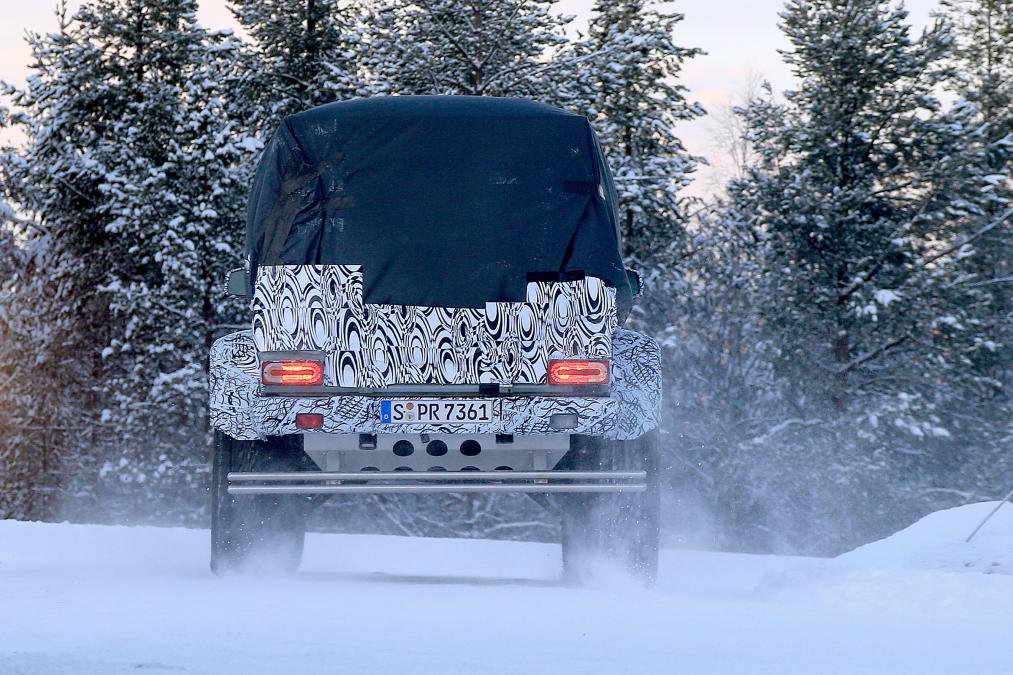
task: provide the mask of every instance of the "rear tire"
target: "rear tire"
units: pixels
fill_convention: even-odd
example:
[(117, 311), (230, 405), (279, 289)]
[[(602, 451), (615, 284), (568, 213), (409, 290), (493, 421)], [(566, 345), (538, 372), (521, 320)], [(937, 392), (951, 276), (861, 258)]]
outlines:
[(658, 472), (658, 433), (656, 429), (633, 441), (612, 441), (582, 437), (573, 452), (572, 462), (568, 468), (583, 470), (621, 471), (642, 470), (647, 472), (647, 489), (643, 492), (576, 494), (567, 499), (563, 511), (562, 536), (562, 551), (564, 578), (575, 583), (586, 583), (595, 577), (598, 566), (603, 562), (625, 569), (646, 586), (653, 586), (657, 579), (660, 535), (660, 494)]
[(305, 537), (307, 502), (305, 498), (294, 495), (228, 495), (228, 473), (232, 471), (272, 471), (299, 470), (298, 463), (305, 455), (287, 438), (274, 438), (263, 441), (238, 441), (216, 429), (212, 473), (211, 496), (211, 570), (218, 575), (231, 571), (296, 571), (301, 561)]

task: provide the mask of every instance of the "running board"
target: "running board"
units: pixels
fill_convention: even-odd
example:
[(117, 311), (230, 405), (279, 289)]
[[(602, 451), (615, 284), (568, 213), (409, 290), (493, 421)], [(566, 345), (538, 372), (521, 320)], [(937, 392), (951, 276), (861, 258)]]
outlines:
[(233, 495), (248, 494), (429, 493), (519, 492), (524, 493), (589, 493), (642, 492), (646, 490), (646, 471), (496, 471), (410, 472), (406, 471), (378, 472), (300, 472), (280, 473), (234, 472), (228, 474), (228, 493)]

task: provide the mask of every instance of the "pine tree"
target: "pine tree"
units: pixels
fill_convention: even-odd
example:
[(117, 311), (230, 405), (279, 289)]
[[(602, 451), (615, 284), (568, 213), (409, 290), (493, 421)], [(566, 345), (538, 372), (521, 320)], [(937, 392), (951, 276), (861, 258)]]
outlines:
[(1005, 494), (1011, 462), (1006, 451), (1013, 427), (1000, 421), (1013, 419), (1009, 392), (1013, 384), (1013, 307), (1009, 286), (1013, 283), (1013, 239), (1008, 211), (1013, 201), (1013, 7), (1011, 0), (943, 0), (944, 17), (952, 23), (955, 38), (951, 58), (956, 73), (948, 84), (948, 88), (974, 107), (967, 112), (972, 141), (983, 146), (983, 164), (972, 168), (986, 178), (987, 185), (976, 197), (981, 205), (980, 217), (967, 221), (969, 235), (998, 221), (1007, 220), (979, 236), (973, 245), (973, 255), (968, 256), (968, 276), (962, 282), (978, 302), (980, 321), (975, 349), (969, 356), (970, 366), (986, 384), (981, 390), (968, 392), (957, 400), (953, 414), (965, 420), (961, 430), (962, 436), (972, 445), (981, 470), (981, 485), (990, 485), (993, 494)]
[(46, 231), (33, 237), (54, 288), (50, 324), (61, 327), (59, 341), (39, 343), (39, 358), (55, 362), (69, 351), (77, 364), (63, 376), (78, 399), (77, 411), (61, 411), (57, 423), (88, 426), (75, 436), (98, 466), (80, 466), (74, 474), (85, 486), (98, 471), (108, 485), (134, 485), (118, 508), (131, 508), (130, 500), (192, 497), (203, 461), (207, 346), (236, 307), (223, 307), (220, 290), (225, 269), (239, 262), (243, 195), (257, 143), (248, 137), (225, 102), (236, 43), (197, 27), (194, 1), (96, 0), (84, 4), (58, 35), (33, 38), (37, 72), (26, 90), (13, 93), (28, 142), (23, 149), (8, 148), (3, 157), (5, 196)]
[[(966, 107), (944, 112), (933, 91), (951, 75), (944, 62), (952, 41), (944, 25), (937, 24), (915, 40), (910, 37), (905, 11), (880, 0), (844, 0), (832, 3), (790, 0), (781, 16), (791, 47), (783, 56), (800, 82), (781, 105), (763, 96), (748, 109), (751, 141), (760, 159), (732, 186), (723, 227), (741, 228), (759, 247), (763, 283), (756, 299), (762, 341), (771, 344), (771, 385), (778, 412), (767, 425), (755, 427), (749, 462), (738, 465), (743, 485), (767, 487), (759, 497), (772, 516), (816, 526), (821, 519), (837, 523), (838, 545), (849, 536), (876, 534), (898, 513), (914, 514), (939, 496), (928, 491), (942, 475), (958, 475), (969, 450), (958, 441), (964, 422), (952, 413), (968, 392), (978, 391), (987, 383), (967, 366), (980, 345), (980, 299), (964, 284), (975, 244), (989, 231), (978, 227), (990, 178), (980, 169), (986, 149), (972, 137)], [(811, 473), (799, 474), (797, 466), (811, 467)]]
[(702, 116), (702, 108), (685, 100), (685, 87), (676, 82), (684, 62), (702, 51), (677, 46), (672, 37), (683, 15), (660, 13), (643, 0), (598, 0), (593, 7), (588, 39), (577, 48), (583, 54), (597, 54), (590, 73), (572, 78), (575, 84), (585, 86), (589, 116), (605, 149), (618, 190), (620, 224), (627, 258), (644, 263), (666, 250), (680, 237), (685, 219), (679, 193), (689, 182), (698, 159), (689, 155), (676, 133), (675, 124)]
[[(8, 470), (27, 479), (19, 482), (50, 497), (62, 467), (52, 448), (59, 447), (71, 458), (101, 434), (97, 413), (98, 341), (106, 337), (107, 299), (93, 292), (102, 282), (108, 261), (101, 245), (108, 239), (100, 224), (105, 215), (97, 196), (103, 179), (92, 156), (82, 148), (95, 143), (98, 130), (86, 120), (105, 104), (101, 83), (97, 88), (84, 71), (84, 66), (99, 60), (88, 44), (80, 42), (62, 4), (58, 8), (60, 31), (44, 36), (29, 34), (35, 76), (25, 92), (5, 85), (5, 92), (15, 104), (6, 124), (22, 129), (28, 141), (24, 148), (7, 146), (0, 157), (3, 197), (8, 203), (4, 226), (15, 237), (5, 252), (10, 262), (3, 289), (4, 364), (34, 364), (34, 369), (12, 368), (4, 395), (4, 408), (11, 411), (4, 463)], [(50, 499), (40, 504), (22, 500), (20, 515), (52, 518), (55, 509)], [(64, 105), (71, 91), (77, 105)], [(84, 258), (95, 264), (81, 264)]]
[(66, 349), (69, 333), (65, 315), (43, 311), (45, 299), (56, 297), (60, 289), (52, 280), (45, 247), (19, 242), (36, 225), (15, 216), (13, 210), (4, 207), (0, 212), (0, 304), (0, 375), (5, 385), (0, 396), (5, 415), (0, 427), (4, 442), (0, 450), (0, 518), (41, 519), (51, 517), (56, 510), (59, 493), (64, 486), (63, 467), (75, 463), (76, 435), (87, 430), (87, 424), (70, 424), (77, 409), (75, 402), (80, 389), (67, 388), (81, 384), (74, 353)]
[(244, 55), (246, 71), (250, 80), (245, 98), (247, 103), (255, 102), (259, 109), (252, 111), (263, 136), (270, 134), (284, 116), (330, 102), (369, 94), (360, 77), (358, 62), (362, 59), (365, 46), (361, 36), (363, 20), (360, 5), (329, 0), (300, 0), (296, 3), (279, 0), (235, 0), (230, 4), (233, 14), (253, 40), (252, 49)]
[(953, 23), (954, 42), (952, 53), (957, 70), (949, 86), (966, 99), (977, 106), (983, 119), (989, 122), (989, 136), (991, 140), (998, 140), (1013, 132), (1013, 9), (1013, 0), (942, 0), (943, 15)]
[(920, 333), (938, 319), (939, 309), (914, 298), (934, 292), (949, 270), (938, 266), (954, 259), (941, 254), (961, 231), (953, 224), (974, 206), (955, 202), (963, 185), (956, 153), (965, 151), (961, 128), (953, 129), (954, 119), (943, 114), (931, 91), (946, 75), (938, 66), (950, 43), (945, 31), (938, 26), (915, 43), (909, 38), (903, 10), (890, 9), (877, 0), (855, 0), (831, 5), (798, 0), (789, 2), (782, 17), (793, 48), (785, 57), (802, 85), (788, 94), (782, 123), (756, 129), (764, 155), (762, 169), (753, 174), (758, 224), (771, 240), (771, 272), (777, 272), (778, 291), (790, 299), (788, 314), (774, 313), (781, 327), (800, 337), (788, 350), (784, 367), (802, 373), (822, 370), (832, 376), (804, 389), (837, 412), (846, 410), (852, 397), (863, 389), (865, 366), (922, 339)]
[(561, 65), (552, 60), (553, 53), (565, 43), (563, 27), (569, 19), (551, 14), (549, 0), (512, 0), (508, 2), (484, 2), (480, 0), (397, 0), (377, 10), (372, 17), (374, 28), (370, 40), (369, 67), (380, 86), (391, 94), (439, 94), (513, 96), (547, 100), (552, 90), (549, 74)]

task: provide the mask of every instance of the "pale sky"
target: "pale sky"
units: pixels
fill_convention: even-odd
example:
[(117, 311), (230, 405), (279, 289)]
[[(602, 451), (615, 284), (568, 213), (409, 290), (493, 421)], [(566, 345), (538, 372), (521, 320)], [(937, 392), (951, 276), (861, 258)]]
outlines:
[[(770, 80), (776, 92), (791, 86), (791, 75), (775, 51), (788, 45), (777, 28), (778, 14), (783, 0), (679, 0), (662, 4), (663, 8), (685, 14), (685, 20), (676, 28), (676, 42), (681, 46), (702, 48), (708, 53), (686, 62), (681, 83), (690, 89), (688, 96), (711, 111), (725, 106), (740, 93), (752, 73)], [(56, 29), (55, 0), (0, 0), (0, 80), (21, 83), (28, 72), (29, 51), (23, 39), (26, 29), (42, 32)], [(711, 127), (712, 123), (704, 118), (680, 126), (679, 131), (688, 149), (696, 155), (714, 155)], [(224, 0), (201, 0), (199, 13), (202, 23), (209, 28), (232, 27), (234, 23)], [(930, 12), (938, 6), (938, 0), (907, 0), (911, 22), (919, 29), (928, 24)], [(577, 24), (586, 21), (593, 0), (559, 0), (556, 6), (560, 13), (577, 15)], [(705, 168), (700, 172), (692, 193), (706, 193), (707, 172)], [(71, 9), (80, 4), (78, 0), (70, 0)]]

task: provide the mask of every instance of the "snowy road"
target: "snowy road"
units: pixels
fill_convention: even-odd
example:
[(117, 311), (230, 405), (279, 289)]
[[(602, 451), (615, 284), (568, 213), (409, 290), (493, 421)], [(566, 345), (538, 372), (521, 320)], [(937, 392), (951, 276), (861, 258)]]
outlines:
[(363, 536), (310, 535), (303, 572), (288, 578), (243, 577), (217, 580), (206, 569), (206, 531), (0, 522), (0, 673), (711, 673), (1011, 673), (1013, 663), (1013, 506), (1007, 506), (970, 547), (961, 540), (991, 505), (980, 504), (935, 514), (904, 532), (836, 560), (666, 551), (658, 590), (640, 591), (617, 579), (605, 579), (593, 589), (575, 589), (557, 584), (559, 548), (548, 545)]

